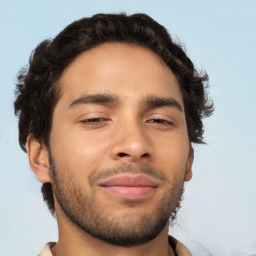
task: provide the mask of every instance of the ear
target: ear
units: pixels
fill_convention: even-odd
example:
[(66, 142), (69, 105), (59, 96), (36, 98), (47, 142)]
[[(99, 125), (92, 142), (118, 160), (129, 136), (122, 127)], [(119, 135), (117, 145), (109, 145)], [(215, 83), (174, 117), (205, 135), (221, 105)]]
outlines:
[(46, 146), (40, 144), (37, 139), (36, 140), (32, 134), (30, 134), (27, 139), (27, 152), (31, 169), (32, 169), (36, 176), (39, 182), (44, 183), (46, 183), (51, 182), (49, 174), (49, 168), (48, 151), (46, 147)]
[(187, 182), (191, 180), (192, 178), (192, 168), (194, 157), (194, 151), (192, 147), (192, 145), (190, 145), (189, 153), (187, 161), (186, 169), (185, 180)]

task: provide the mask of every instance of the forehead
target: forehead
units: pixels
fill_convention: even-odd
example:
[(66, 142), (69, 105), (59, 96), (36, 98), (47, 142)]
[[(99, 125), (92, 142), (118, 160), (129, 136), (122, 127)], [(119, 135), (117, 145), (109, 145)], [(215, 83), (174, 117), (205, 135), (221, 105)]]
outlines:
[(177, 79), (170, 69), (166, 66), (161, 58), (149, 49), (140, 46), (123, 43), (105, 43), (82, 53), (66, 68), (60, 80), (62, 100), (71, 101), (82, 94), (105, 93), (114, 94), (122, 98), (131, 97), (135, 99), (141, 96), (146, 97), (149, 95), (164, 97), (175, 96), (182, 104), (182, 98)]

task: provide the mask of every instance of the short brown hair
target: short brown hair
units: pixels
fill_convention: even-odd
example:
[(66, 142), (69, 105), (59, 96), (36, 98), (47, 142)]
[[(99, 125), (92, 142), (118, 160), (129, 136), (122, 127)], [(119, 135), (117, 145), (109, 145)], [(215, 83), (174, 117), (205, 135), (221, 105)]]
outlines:
[[(203, 143), (203, 125), (202, 118), (206, 117), (212, 114), (213, 110), (213, 105), (208, 99), (206, 91), (208, 83), (208, 77), (206, 73), (201, 74), (195, 69), (193, 64), (179, 44), (175, 43), (165, 28), (150, 17), (144, 14), (134, 14), (129, 16), (125, 14), (98, 14), (88, 18), (84, 18), (74, 22), (68, 26), (58, 35), (52, 40), (46, 40), (39, 44), (31, 56), (29, 67), (20, 71), (16, 90), (15, 113), (19, 118), (19, 142), (22, 149), (26, 152), (26, 141), (29, 134), (32, 134), (39, 142), (44, 144), (49, 147), (48, 141), (51, 129), (53, 111), (59, 97), (59, 92), (58, 81), (66, 67), (82, 52), (107, 42), (123, 42), (142, 46), (150, 49), (161, 57), (162, 59), (177, 77), (183, 98), (189, 138), (191, 143)], [(47, 183), (42, 185), (42, 192), (50, 210), (54, 213), (54, 203), (51, 184)]]

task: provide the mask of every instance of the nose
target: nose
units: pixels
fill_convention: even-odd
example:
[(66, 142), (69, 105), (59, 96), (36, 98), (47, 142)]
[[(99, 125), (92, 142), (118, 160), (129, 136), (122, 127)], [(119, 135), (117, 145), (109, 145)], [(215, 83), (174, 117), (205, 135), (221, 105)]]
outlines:
[(146, 132), (142, 125), (136, 124), (131, 125), (131, 122), (130, 125), (125, 125), (118, 128), (113, 137), (113, 142), (112, 146), (111, 153), (113, 159), (132, 163), (147, 162), (152, 160), (152, 148), (149, 137)]

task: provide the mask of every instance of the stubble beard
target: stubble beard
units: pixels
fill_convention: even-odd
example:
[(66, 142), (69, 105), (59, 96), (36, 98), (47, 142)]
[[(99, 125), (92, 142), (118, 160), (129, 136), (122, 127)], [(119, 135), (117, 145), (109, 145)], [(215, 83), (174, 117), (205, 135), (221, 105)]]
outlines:
[(110, 176), (123, 173), (145, 173), (157, 178), (166, 184), (167, 189), (157, 204), (153, 212), (147, 215), (138, 214), (132, 210), (141, 202), (134, 200), (123, 200), (122, 204), (131, 211), (127, 211), (119, 216), (112, 216), (101, 206), (100, 202), (83, 194), (78, 183), (77, 185), (71, 175), (67, 176), (63, 176), (63, 172), (60, 173), (56, 165), (52, 156), (48, 156), (51, 164), (50, 169), (50, 174), (52, 178), (52, 182), (53, 192), (58, 203), (67, 218), (78, 228), (90, 235), (113, 245), (124, 246), (129, 247), (143, 244), (152, 240), (161, 232), (170, 220), (171, 224), (174, 221), (182, 200), (182, 196), (184, 189), (184, 182), (183, 180), (178, 183), (172, 184), (163, 173), (149, 166), (142, 165), (138, 168), (125, 164), (119, 166), (115, 168), (102, 171), (99, 175), (90, 178), (90, 183), (91, 187), (99, 179), (106, 176)]

